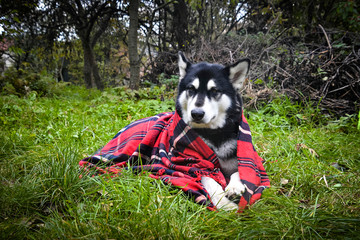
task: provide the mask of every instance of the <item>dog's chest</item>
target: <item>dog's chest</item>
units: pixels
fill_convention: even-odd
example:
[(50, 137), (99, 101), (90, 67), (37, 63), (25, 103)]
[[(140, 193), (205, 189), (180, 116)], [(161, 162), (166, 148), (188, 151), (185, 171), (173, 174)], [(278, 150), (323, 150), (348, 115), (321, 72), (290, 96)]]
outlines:
[(206, 144), (215, 152), (219, 159), (220, 167), (221, 171), (227, 179), (228, 178), (232, 175), (231, 174), (237, 171), (237, 159), (236, 155), (237, 145), (237, 140), (235, 139), (231, 139), (225, 142), (218, 146), (214, 146), (211, 142), (206, 139), (203, 139)]

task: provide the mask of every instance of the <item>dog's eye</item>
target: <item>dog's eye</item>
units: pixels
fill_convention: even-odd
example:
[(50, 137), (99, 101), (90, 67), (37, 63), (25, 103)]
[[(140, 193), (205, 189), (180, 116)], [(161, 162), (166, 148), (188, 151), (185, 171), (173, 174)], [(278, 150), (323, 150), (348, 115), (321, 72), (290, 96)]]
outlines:
[(196, 92), (196, 88), (192, 85), (191, 85), (187, 87), (188, 92), (191, 94), (195, 93)]
[(216, 95), (217, 95), (221, 92), (216, 88), (211, 88), (210, 90), (211, 94)]

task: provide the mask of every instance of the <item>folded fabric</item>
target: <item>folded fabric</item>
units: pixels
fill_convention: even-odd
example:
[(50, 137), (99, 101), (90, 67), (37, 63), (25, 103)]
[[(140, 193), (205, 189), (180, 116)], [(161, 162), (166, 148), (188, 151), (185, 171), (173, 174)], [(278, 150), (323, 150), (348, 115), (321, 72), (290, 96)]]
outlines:
[[(225, 189), (227, 181), (221, 172), (218, 158), (214, 152), (199, 136), (191, 127), (186, 124), (176, 112), (168, 112), (133, 122), (119, 131), (111, 141), (93, 155), (80, 161), (80, 166), (86, 170), (94, 169), (95, 174), (104, 174), (121, 175), (122, 168), (130, 168), (136, 172), (148, 171), (150, 177), (161, 180), (168, 184), (178, 187), (187, 195), (193, 198), (196, 203), (206, 206), (214, 211), (217, 207), (211, 202), (211, 198), (201, 183), (201, 176), (211, 177)], [(249, 126), (244, 116), (239, 126), (239, 131), (237, 143), (237, 150), (238, 168), (241, 181), (246, 185), (246, 192), (240, 197), (239, 210), (243, 209), (248, 205), (253, 203), (260, 198), (263, 191), (266, 187), (270, 187), (270, 182), (263, 166), (263, 160), (258, 155), (253, 146)]]

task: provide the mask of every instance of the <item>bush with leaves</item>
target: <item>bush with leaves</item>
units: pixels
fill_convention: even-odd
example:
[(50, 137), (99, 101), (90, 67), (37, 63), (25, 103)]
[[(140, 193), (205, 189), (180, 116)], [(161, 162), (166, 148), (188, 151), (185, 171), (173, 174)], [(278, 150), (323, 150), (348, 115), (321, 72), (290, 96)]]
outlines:
[(53, 94), (53, 91), (56, 84), (55, 80), (45, 72), (39, 73), (32, 72), (27, 69), (21, 69), (17, 70), (14, 68), (9, 68), (0, 78), (0, 85), (2, 94), (12, 94), (20, 96), (24, 96), (29, 94), (31, 92), (36, 92), (37, 95), (42, 96), (47, 96)]

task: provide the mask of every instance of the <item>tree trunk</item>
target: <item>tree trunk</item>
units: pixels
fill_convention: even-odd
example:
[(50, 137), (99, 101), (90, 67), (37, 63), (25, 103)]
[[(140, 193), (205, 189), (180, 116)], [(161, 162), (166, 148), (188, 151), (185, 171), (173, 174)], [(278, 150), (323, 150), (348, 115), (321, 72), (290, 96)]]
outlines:
[(96, 62), (94, 56), (93, 51), (91, 48), (91, 52), (93, 56), (91, 59), (92, 59), (91, 64), (92, 75), (94, 80), (95, 86), (96, 84), (97, 89), (102, 90), (104, 89), (104, 85), (100, 76), (97, 63)]
[(83, 71), (84, 75), (84, 79), (86, 87), (87, 89), (96, 87), (92, 77), (91, 70), (90, 58), (93, 57), (92, 55), (90, 46), (83, 41), (82, 42), (84, 58), (84, 66)]
[(140, 63), (139, 59), (137, 41), (138, 43), (138, 32), (137, 34), (138, 26), (138, 16), (139, 0), (132, 0), (129, 7), (130, 23), (128, 37), (128, 43), (130, 66), (130, 88), (133, 89), (137, 89), (139, 88), (140, 78)]
[(187, 6), (184, 0), (179, 0), (174, 3), (173, 22), (173, 29), (177, 43), (178, 43), (178, 49), (181, 50), (186, 50), (188, 46), (188, 37), (187, 33), (188, 23), (188, 15)]
[(98, 67), (95, 60), (93, 50), (89, 42), (83, 39), (82, 38), (82, 43), (84, 55), (84, 67), (83, 72), (84, 70), (84, 76), (85, 84), (87, 88), (98, 88), (99, 90), (103, 90), (104, 86), (102, 82), (99, 74)]

